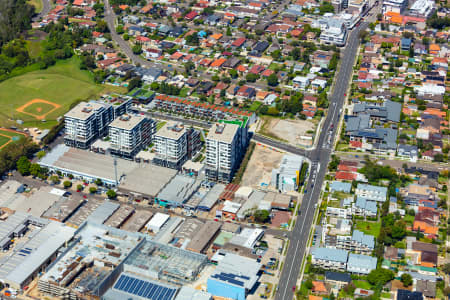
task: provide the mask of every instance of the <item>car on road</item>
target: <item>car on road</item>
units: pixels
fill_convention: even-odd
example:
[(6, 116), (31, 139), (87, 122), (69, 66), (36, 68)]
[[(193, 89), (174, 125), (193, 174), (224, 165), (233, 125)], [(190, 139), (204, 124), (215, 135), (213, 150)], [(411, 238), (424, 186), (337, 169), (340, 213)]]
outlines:
[(296, 289), (296, 286), (293, 286), (292, 289), (294, 293)]

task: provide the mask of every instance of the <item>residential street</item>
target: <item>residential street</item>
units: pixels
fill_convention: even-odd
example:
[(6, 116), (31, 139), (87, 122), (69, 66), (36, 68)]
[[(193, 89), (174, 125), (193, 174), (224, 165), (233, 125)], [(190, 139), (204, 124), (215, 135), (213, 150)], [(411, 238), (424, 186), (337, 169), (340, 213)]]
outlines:
[(313, 162), (310, 172), (309, 180), (306, 186), (306, 190), (301, 207), (301, 217), (298, 218), (293, 231), (283, 269), (279, 282), (278, 290), (276, 294), (276, 299), (281, 300), (292, 299), (296, 288), (298, 278), (301, 268), (302, 261), (307, 253), (307, 246), (309, 234), (312, 226), (315, 210), (315, 206), (318, 202), (328, 163), (331, 155), (333, 142), (337, 132), (332, 128), (337, 125), (339, 120), (339, 111), (343, 107), (346, 96), (346, 91), (351, 78), (353, 66), (360, 41), (358, 33), (368, 27), (368, 23), (364, 22), (350, 33), (346, 48), (342, 51), (341, 66), (337, 75), (333, 92), (330, 98), (330, 105), (326, 119), (319, 137), (317, 149), (311, 151), (309, 157)]

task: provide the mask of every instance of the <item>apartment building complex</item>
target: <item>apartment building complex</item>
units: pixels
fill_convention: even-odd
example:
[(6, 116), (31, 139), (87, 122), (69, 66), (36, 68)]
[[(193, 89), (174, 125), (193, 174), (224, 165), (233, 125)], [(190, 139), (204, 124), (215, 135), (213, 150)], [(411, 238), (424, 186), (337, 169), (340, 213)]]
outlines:
[(256, 117), (255, 113), (240, 110), (235, 108), (211, 104), (175, 97), (164, 95), (158, 95), (152, 102), (151, 107), (163, 111), (169, 111), (182, 114), (186, 114), (190, 116), (204, 118), (212, 119), (216, 121), (229, 118), (247, 118), (249, 125), (256, 121)]
[(188, 128), (181, 124), (173, 122), (169, 122), (159, 130), (155, 136), (155, 143), (156, 155), (153, 161), (155, 164), (166, 167), (179, 170), (187, 160), (195, 156), (197, 152), (201, 149), (200, 131), (193, 128)]
[(109, 134), (111, 146), (111, 153), (127, 158), (131, 158), (141, 150), (150, 144), (156, 131), (156, 122), (144, 116), (138, 115), (132, 115), (124, 114), (115, 119), (109, 126)]
[(108, 125), (114, 120), (114, 112), (112, 105), (93, 101), (91, 102), (83, 102), (79, 104), (67, 113), (65, 115), (65, 135), (64, 140), (66, 145), (83, 149), (87, 149), (96, 138), (103, 136), (107, 133)]
[(239, 166), (245, 153), (248, 142), (248, 130), (246, 122), (234, 121), (222, 121), (219, 123), (214, 124), (209, 131), (206, 141), (206, 175), (208, 179), (223, 182), (230, 182), (232, 179), (235, 172)]
[(357, 253), (370, 255), (374, 249), (375, 243), (374, 236), (365, 234), (358, 230), (354, 230), (352, 235), (339, 235), (333, 236), (328, 234), (326, 238), (326, 243), (327, 247), (332, 248), (341, 249)]

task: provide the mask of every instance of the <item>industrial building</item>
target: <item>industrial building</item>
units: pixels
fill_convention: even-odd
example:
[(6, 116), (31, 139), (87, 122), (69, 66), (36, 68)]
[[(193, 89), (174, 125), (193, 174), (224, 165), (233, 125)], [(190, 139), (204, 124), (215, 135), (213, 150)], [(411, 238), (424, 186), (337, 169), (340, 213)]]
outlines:
[(41, 292), (49, 294), (53, 296), (74, 299), (84, 298), (89, 295), (99, 297), (110, 287), (112, 281), (118, 276), (122, 263), (136, 247), (144, 242), (144, 236), (137, 233), (132, 233), (102, 225), (97, 223), (85, 222), (75, 233), (75, 239), (47, 270), (47, 272), (38, 280), (38, 288)]
[(248, 143), (248, 128), (246, 122), (236, 121), (222, 121), (214, 124), (211, 128), (206, 139), (206, 176), (209, 180), (229, 183), (232, 179), (236, 170), (238, 169), (242, 159), (245, 154)]
[(188, 245), (187, 244), (186, 249), (195, 252), (199, 253), (203, 253), (212, 242), (219, 232), (222, 225), (218, 222), (212, 221), (207, 221), (197, 232), (192, 238)]
[(131, 216), (135, 211), (136, 210), (132, 207), (127, 205), (121, 205), (104, 223), (105, 225), (117, 228), (120, 228)]
[(162, 206), (167, 207), (179, 207), (183, 205), (188, 199), (190, 199), (199, 188), (201, 184), (201, 180), (197, 178), (180, 175), (176, 175), (161, 191), (156, 197), (155, 202)]
[(42, 168), (44, 167), (55, 173), (59, 171), (63, 176), (72, 175), (76, 179), (85, 180), (88, 182), (93, 182), (97, 179), (101, 180), (106, 187), (115, 186), (120, 182), (119, 189), (128, 192), (133, 192), (137, 195), (145, 195), (149, 197), (154, 197), (167, 183), (176, 174), (175, 170), (168, 169), (150, 164), (139, 164), (135, 162), (123, 159), (115, 159), (109, 155), (104, 155), (69, 147), (65, 145), (59, 144), (38, 162)]
[(281, 163), (279, 168), (272, 170), (272, 174), (271, 183), (276, 189), (282, 192), (297, 191), (299, 182), (299, 176), (304, 159), (302, 157), (295, 155), (286, 154), (282, 159)]
[(151, 119), (141, 115), (136, 115), (124, 114), (112, 121), (108, 129), (110, 141), (111, 152), (112, 154), (127, 158), (133, 158), (138, 152), (146, 147), (151, 143), (156, 130), (156, 122)]
[(208, 260), (205, 255), (196, 253), (153, 241), (147, 240), (138, 246), (129, 256), (123, 264), (123, 271), (130, 273), (137, 274), (155, 280), (167, 282), (171, 284), (181, 285), (195, 281)]
[(188, 128), (181, 124), (173, 122), (169, 122), (159, 129), (155, 136), (155, 143), (156, 155), (152, 162), (158, 165), (174, 169), (180, 170), (183, 165), (187, 160), (192, 158), (201, 148), (200, 131), (193, 128)]
[(69, 197), (62, 197), (52, 205), (41, 217), (64, 223), (87, 201), (83, 199), (76, 199)]
[(93, 141), (99, 137), (104, 136), (107, 132), (109, 123), (113, 121), (114, 117), (114, 111), (112, 105), (93, 101), (91, 102), (84, 102), (80, 103), (64, 115), (65, 125), (65, 135), (64, 140), (66, 145), (83, 149), (87, 149)]
[(219, 262), (217, 267), (207, 281), (207, 291), (213, 295), (237, 300), (245, 300), (248, 293), (255, 285), (259, 278), (258, 274), (262, 264), (255, 261), (256, 260), (230, 253), (226, 253), (224, 257)]
[(145, 225), (146, 225), (153, 215), (153, 213), (147, 210), (137, 210), (121, 227), (121, 229), (132, 232), (138, 232), (143, 229)]
[(16, 213), (16, 215), (11, 216), (5, 221), (0, 224), (1, 235), (3, 236), (2, 241), (6, 238), (11, 241), (13, 237), (24, 235), (31, 224), (36, 227), (29, 234), (25, 236), (23, 241), (15, 246), (8, 255), (0, 258), (0, 281), (4, 282), (14, 289), (21, 290), (26, 286), (48, 266), (56, 256), (57, 250), (72, 239), (76, 230), (58, 222), (33, 217), (29, 215), (20, 213)]

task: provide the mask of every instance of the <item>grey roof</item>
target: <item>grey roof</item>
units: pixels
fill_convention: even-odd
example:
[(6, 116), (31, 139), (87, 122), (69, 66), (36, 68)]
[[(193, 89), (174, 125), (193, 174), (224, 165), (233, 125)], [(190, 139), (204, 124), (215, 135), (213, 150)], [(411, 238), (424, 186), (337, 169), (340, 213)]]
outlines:
[(330, 280), (339, 282), (343, 282), (350, 283), (351, 281), (351, 277), (349, 273), (343, 273), (330, 271), (326, 271), (325, 274), (325, 280)]
[(382, 195), (387, 195), (387, 187), (377, 186), (366, 184), (360, 183), (357, 185), (357, 189), (365, 190)]
[(172, 169), (162, 167), (151, 164), (143, 164), (129, 172), (122, 180), (118, 188), (140, 194), (148, 195), (153, 197), (157, 195), (166, 184), (176, 175), (177, 171)]
[(207, 221), (197, 232), (197, 233), (192, 239), (186, 247), (187, 250), (196, 252), (201, 253), (204, 249), (211, 241), (216, 235), (217, 233), (220, 229), (221, 225), (219, 222), (211, 221)]
[(369, 115), (361, 114), (363, 115), (355, 116), (349, 116), (346, 121), (346, 130), (349, 131), (354, 131), (369, 128), (370, 117)]
[(355, 206), (361, 209), (365, 209), (365, 210), (373, 213), (374, 214), (378, 213), (377, 212), (377, 203), (374, 201), (370, 201), (365, 198), (358, 196), (356, 201)]
[[(224, 257), (219, 263), (217, 267), (209, 278), (208, 280), (215, 280), (224, 282), (230, 285), (235, 285), (236, 281), (240, 282), (239, 285), (249, 290), (255, 285), (259, 278), (258, 273), (262, 265), (262, 264), (257, 262), (253, 259), (245, 257), (231, 253), (227, 253)], [(231, 283), (229, 280), (230, 277), (234, 277), (234, 279)]]
[(109, 128), (110, 127), (127, 130), (132, 130), (142, 122), (147, 117), (140, 115), (130, 115), (126, 114), (121, 116), (117, 118), (109, 124)]
[(360, 254), (350, 253), (348, 259), (348, 268), (355, 267), (359, 268), (376, 269), (377, 263), (377, 258), (365, 255)]
[(347, 262), (348, 251), (340, 249), (322, 248), (316, 248), (312, 250), (312, 254), (316, 260), (317, 259), (324, 260), (333, 261), (345, 263)]
[(350, 193), (352, 185), (350, 185), (352, 184), (347, 182), (333, 181), (330, 185), (330, 190), (331, 192), (338, 191), (344, 192), (346, 193)]
[(216, 124), (215, 122), (209, 131), (207, 138), (209, 140), (213, 140), (217, 141), (231, 144), (239, 129), (239, 125), (227, 123)]
[(140, 67), (136, 67), (135, 69), (135, 73), (141, 76), (149, 76), (155, 78), (159, 77), (162, 73), (162, 70), (158, 68), (152, 67), (148, 68)]
[(395, 122), (399, 122), (400, 120), (400, 115), (402, 108), (402, 104), (398, 102), (394, 102), (389, 100), (385, 102), (385, 104), (387, 112), (387, 119), (390, 121)]
[(183, 286), (176, 297), (175, 300), (208, 300), (212, 299), (212, 295), (210, 293), (199, 290), (197, 290), (191, 287), (187, 286)]
[(354, 230), (352, 236), (352, 240), (357, 242), (363, 245), (365, 245), (369, 248), (373, 249), (375, 244), (375, 241), (374, 236), (365, 234), (362, 232), (358, 230)]
[(87, 219), (87, 221), (103, 224), (108, 218), (112, 216), (112, 215), (120, 206), (120, 204), (116, 202), (106, 201), (103, 203), (94, 210)]
[(181, 204), (188, 200), (193, 194), (197, 191), (201, 184), (201, 180), (186, 176), (180, 175), (176, 175), (161, 191), (158, 195), (158, 199), (164, 200), (173, 203)]
[[(23, 285), (31, 275), (35, 272), (63, 245), (72, 238), (75, 232), (75, 229), (58, 222), (52, 221), (51, 222), (30, 239), (27, 243), (23, 244), (21, 248), (28, 250), (29, 254), (25, 255), (23, 251), (19, 253), (18, 251), (8, 258), (8, 269), (4, 264), (0, 268), (3, 274), (0, 274), (0, 278), (2, 278), (8, 283), (23, 287)], [(17, 256), (18, 260), (12, 265), (13, 260)]]
[(220, 195), (225, 189), (225, 185), (221, 184), (215, 184), (208, 192), (198, 205), (199, 208), (207, 209), (211, 209), (216, 203)]

